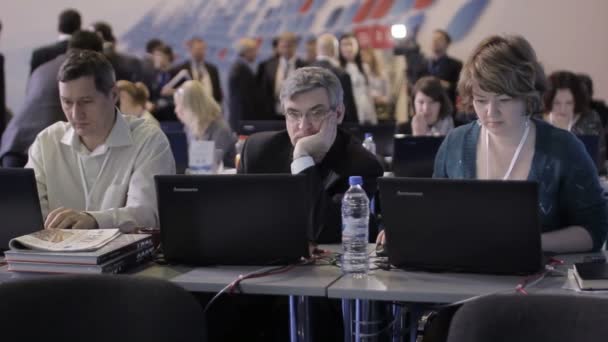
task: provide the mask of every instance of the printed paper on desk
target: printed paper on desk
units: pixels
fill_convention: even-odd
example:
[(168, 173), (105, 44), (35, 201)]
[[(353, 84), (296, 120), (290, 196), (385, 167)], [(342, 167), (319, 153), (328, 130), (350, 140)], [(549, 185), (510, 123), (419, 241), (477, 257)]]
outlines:
[(8, 243), (11, 250), (28, 249), (57, 252), (86, 251), (92, 251), (102, 247), (120, 235), (119, 229), (101, 229), (89, 230), (67, 229), (46, 229), (15, 238)]
[(215, 142), (211, 141), (203, 140), (191, 140), (189, 148), (189, 166), (190, 170), (194, 173), (212, 173), (214, 169), (215, 155)]

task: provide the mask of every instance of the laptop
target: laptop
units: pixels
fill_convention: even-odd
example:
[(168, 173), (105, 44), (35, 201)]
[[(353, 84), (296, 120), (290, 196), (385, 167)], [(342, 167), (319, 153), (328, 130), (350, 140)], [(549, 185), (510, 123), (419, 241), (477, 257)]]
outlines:
[(372, 133), (374, 141), (376, 145), (376, 154), (380, 156), (393, 156), (393, 141), (396, 128), (394, 122), (383, 123), (373, 126), (360, 125), (359, 123), (345, 122), (340, 125), (341, 128), (357, 138), (362, 142), (363, 142), (366, 133)]
[(391, 264), (401, 268), (422, 270), (500, 274), (534, 274), (543, 268), (537, 183), (526, 181), (502, 181), (402, 178), (380, 178), (378, 182), (386, 237), (388, 259)]
[(408, 136), (399, 134), (395, 136), (394, 143), (394, 151), (392, 163), (392, 170), (395, 176), (400, 177), (416, 177), (429, 178), (433, 175), (435, 156), (444, 138), (443, 136)]
[(250, 120), (248, 121), (240, 121), (238, 134), (247, 136), (251, 135), (255, 133), (269, 131), (280, 131), (286, 129), (285, 122), (284, 120)]
[(182, 131), (174, 130), (176, 131), (164, 131), (167, 137), (175, 160), (176, 166), (176, 173), (180, 174), (184, 174), (186, 169), (188, 166), (188, 145), (186, 132)]
[(281, 175), (259, 175), (175, 175), (155, 176), (158, 204), (162, 245), (166, 261), (171, 262), (198, 265), (220, 264), (225, 265), (262, 265), (285, 264), (296, 262), (302, 257), (308, 257), (309, 200), (305, 194), (308, 192), (305, 176)]
[(9, 249), (9, 241), (13, 238), (31, 233), (45, 228), (41, 210), (36, 183), (34, 171), (32, 169), (12, 168), (0, 168), (0, 212), (0, 217), (2, 220), (0, 231), (0, 251), (4, 251)]

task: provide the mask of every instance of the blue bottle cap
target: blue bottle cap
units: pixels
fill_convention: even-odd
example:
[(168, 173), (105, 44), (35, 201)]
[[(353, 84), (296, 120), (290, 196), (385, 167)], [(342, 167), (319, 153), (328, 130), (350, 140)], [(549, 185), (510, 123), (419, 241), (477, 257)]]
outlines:
[(350, 176), (349, 179), (349, 184), (350, 186), (357, 185), (362, 185), (363, 183), (362, 177), (360, 176)]
[(368, 132), (366, 133), (365, 133), (364, 137), (365, 139), (369, 138), (373, 138), (373, 134)]

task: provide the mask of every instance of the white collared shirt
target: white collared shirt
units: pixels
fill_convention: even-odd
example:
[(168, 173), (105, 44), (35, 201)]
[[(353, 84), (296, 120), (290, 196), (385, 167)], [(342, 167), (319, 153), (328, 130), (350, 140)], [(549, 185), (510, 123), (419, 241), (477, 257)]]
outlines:
[(296, 70), (296, 57), (294, 56), (288, 60), (283, 57), (279, 57), (279, 60), (277, 70), (275, 77), (275, 95), (279, 95), (283, 80), (285, 79), (292, 73)]
[(95, 218), (100, 228), (119, 228), (123, 231), (128, 232), (141, 227), (159, 227), (154, 179), (154, 175), (167, 174), (175, 174), (175, 161), (166, 137), (158, 127), (145, 123), (144, 119), (123, 115), (118, 111), (115, 123), (105, 142), (91, 152), (82, 144), (79, 137), (69, 123), (59, 122), (45, 129), (39, 134), (29, 150), (29, 159), (26, 167), (34, 169), (43, 216), (60, 207), (68, 208), (87, 212)]

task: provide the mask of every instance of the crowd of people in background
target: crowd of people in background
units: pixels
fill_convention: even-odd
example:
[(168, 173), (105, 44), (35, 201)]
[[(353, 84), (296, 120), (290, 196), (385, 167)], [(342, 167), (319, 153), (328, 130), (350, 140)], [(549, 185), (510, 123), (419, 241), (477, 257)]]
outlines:
[[(83, 26), (80, 14), (75, 9), (67, 9), (58, 16), (58, 41), (36, 49), (32, 52), (28, 85), (23, 106), (13, 113), (11, 123), (6, 127), (9, 117), (5, 102), (4, 77), (0, 80), (2, 88), (0, 95), (2, 142), (0, 146), (0, 163), (5, 166), (23, 166), (27, 150), (38, 132), (53, 123), (64, 119), (59, 103), (54, 77), (69, 48), (91, 48), (82, 46), (82, 32), (94, 32), (102, 39), (102, 52), (113, 66), (121, 87), (120, 107), (123, 113), (144, 117), (151, 121), (177, 121), (174, 94), (186, 80), (198, 81), (206, 94), (217, 104), (220, 110), (218, 118), (225, 121), (227, 128), (236, 134), (242, 121), (284, 119), (278, 97), (282, 82), (297, 69), (306, 66), (319, 66), (331, 70), (339, 79), (344, 90), (345, 114), (344, 121), (368, 125), (397, 121), (397, 132), (416, 135), (446, 135), (453, 128), (476, 119), (474, 115), (461, 108), (456, 87), (463, 63), (447, 54), (452, 39), (446, 31), (436, 29), (432, 35), (430, 55), (423, 54), (417, 39), (417, 32), (395, 46), (394, 55), (403, 55), (406, 62), (403, 79), (406, 83), (404, 87), (394, 85), (384, 69), (383, 52), (360, 44), (355, 34), (346, 33), (339, 37), (328, 33), (305, 40), (290, 32), (284, 32), (273, 39), (273, 54), (267, 59), (259, 60), (258, 51), (260, 41), (252, 37), (239, 38), (234, 47), (237, 57), (228, 71), (225, 84), (216, 66), (206, 60), (207, 43), (200, 37), (192, 37), (185, 42), (189, 53), (186, 59), (177, 60), (171, 43), (152, 38), (145, 44), (146, 52), (140, 59), (119, 50), (111, 24), (99, 20), (87, 27)], [(605, 132), (608, 121), (608, 109), (603, 101), (593, 98), (593, 84), (590, 76), (566, 71), (557, 71), (549, 76), (549, 87), (544, 98), (544, 107), (541, 112), (532, 114), (542, 116), (547, 122), (580, 135), (599, 135), (601, 156), (606, 156)], [(396, 106), (397, 97), (406, 95), (408, 105), (401, 109)], [(300, 44), (304, 46), (305, 55), (300, 57), (296, 53)], [(394, 89), (405, 90), (406, 94), (398, 94)], [(214, 116), (216, 112), (204, 114)], [(407, 113), (395, 113), (400, 110)]]
[[(383, 67), (382, 52), (361, 44), (354, 34), (335, 35), (327, 33), (305, 40), (290, 32), (281, 33), (273, 42), (273, 56), (258, 61), (259, 40), (244, 36), (235, 43), (236, 57), (223, 84), (219, 69), (207, 59), (207, 44), (202, 37), (187, 37), (188, 58), (179, 61), (170, 42), (153, 39), (146, 43), (146, 56), (137, 58), (120, 50), (110, 23), (99, 21), (85, 28), (78, 12), (70, 8), (59, 15), (59, 41), (34, 50), (24, 102), (2, 133), (5, 112), (2, 58), (0, 54), (0, 166), (34, 168), (46, 228), (118, 228), (128, 232), (141, 227), (159, 227), (153, 175), (176, 174), (175, 159), (166, 135), (160, 128), (164, 122), (180, 122), (191, 146), (202, 141), (213, 141), (224, 165), (242, 173), (270, 173), (301, 174), (308, 178), (311, 222), (308, 240), (313, 248), (316, 243), (337, 243), (341, 237), (340, 201), (348, 186), (348, 176), (363, 176), (365, 193), (371, 198), (375, 197), (377, 179), (386, 171), (378, 158), (345, 130), (339, 128), (343, 122), (368, 126), (397, 121), (395, 132), (420, 136), (446, 136), (435, 159), (434, 178), (530, 180), (540, 183), (539, 206), (542, 211), (542, 244), (545, 251), (566, 252), (598, 250), (605, 241), (608, 213), (596, 170), (573, 134), (598, 136), (600, 156), (597, 167), (601, 171), (605, 169), (608, 110), (603, 102), (594, 98), (591, 77), (558, 70), (547, 78), (532, 46), (522, 36), (490, 36), (482, 41), (464, 64), (447, 54), (452, 39), (445, 30), (433, 31), (430, 56), (422, 53), (415, 34), (395, 47), (393, 53), (405, 57), (404, 87), (394, 87)], [(286, 130), (253, 134), (237, 149), (237, 135), (241, 121), (284, 120)], [(227, 333), (249, 334), (219, 322), (214, 328), (219, 340)], [(385, 241), (379, 224), (370, 221), (370, 237)], [(402, 109), (396, 104), (398, 95), (408, 96), (410, 105)], [(223, 323), (240, 319), (218, 315), (210, 318)], [(299, 45), (304, 45), (306, 56), (297, 56)], [(330, 318), (324, 322), (336, 330)], [(403, 89), (400, 95), (392, 89)]]

